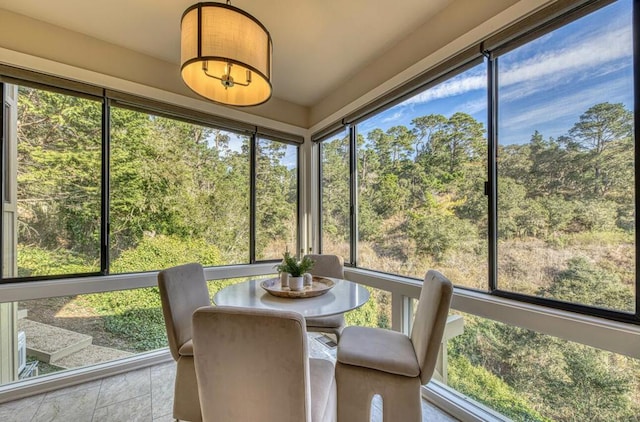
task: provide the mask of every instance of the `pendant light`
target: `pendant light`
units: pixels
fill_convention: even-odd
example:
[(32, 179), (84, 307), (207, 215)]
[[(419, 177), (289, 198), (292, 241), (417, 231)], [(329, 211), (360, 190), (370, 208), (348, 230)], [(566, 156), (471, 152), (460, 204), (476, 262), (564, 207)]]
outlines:
[(183, 14), (181, 22), (181, 76), (188, 87), (198, 94), (212, 101), (233, 106), (251, 106), (266, 102), (271, 96), (272, 89), (271, 84), (272, 42), (269, 32), (257, 19), (244, 11), (231, 5), (228, 0), (226, 4), (212, 2), (198, 3), (188, 8)]

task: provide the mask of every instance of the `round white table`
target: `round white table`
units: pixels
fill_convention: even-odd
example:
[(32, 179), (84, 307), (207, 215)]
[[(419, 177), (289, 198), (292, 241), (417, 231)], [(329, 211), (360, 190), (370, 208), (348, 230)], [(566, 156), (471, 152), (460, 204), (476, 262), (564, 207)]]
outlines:
[(356, 283), (347, 280), (331, 278), (335, 283), (334, 287), (326, 293), (320, 296), (304, 298), (286, 298), (274, 296), (261, 287), (260, 283), (266, 279), (255, 279), (228, 286), (219, 291), (213, 298), (214, 303), (219, 306), (235, 306), (295, 311), (306, 317), (320, 317), (340, 314), (357, 308), (365, 304), (369, 298), (369, 293), (366, 288)]

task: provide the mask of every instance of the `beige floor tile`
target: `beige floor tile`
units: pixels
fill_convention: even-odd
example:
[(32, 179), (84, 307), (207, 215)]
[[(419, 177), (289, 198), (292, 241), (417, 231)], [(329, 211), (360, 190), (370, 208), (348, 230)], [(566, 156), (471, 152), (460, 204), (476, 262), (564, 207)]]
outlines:
[(152, 418), (150, 413), (151, 405), (151, 397), (148, 393), (147, 395), (141, 396), (122, 402), (115, 403), (104, 407), (96, 408), (93, 417), (93, 422), (151, 422)]
[(140, 396), (150, 394), (150, 368), (143, 369), (130, 372), (107, 378), (102, 381), (100, 392), (96, 406), (98, 408), (124, 401)]
[(164, 415), (153, 419), (153, 422), (173, 422), (175, 421), (171, 414), (167, 414), (169, 415)]

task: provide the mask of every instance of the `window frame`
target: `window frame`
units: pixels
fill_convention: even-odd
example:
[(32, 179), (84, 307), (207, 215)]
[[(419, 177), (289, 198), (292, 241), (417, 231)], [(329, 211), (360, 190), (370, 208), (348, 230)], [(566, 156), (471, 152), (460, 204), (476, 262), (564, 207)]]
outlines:
[[(560, 0), (480, 42), (480, 46), (487, 68), (487, 176), (484, 195), (488, 197), (488, 248), (487, 257), (488, 263), (487, 290), (478, 292), (505, 299), (626, 323), (640, 325), (640, 247), (638, 243), (638, 222), (636, 217), (635, 274), (635, 311), (631, 313), (553, 299), (527, 295), (499, 289), (497, 283), (498, 256), (497, 243), (497, 205), (498, 195), (497, 184), (498, 102), (497, 57), (506, 52), (611, 4), (615, 0)], [(446, 72), (442, 72), (443, 63), (427, 71), (423, 75), (436, 75), (431, 79), (425, 77), (417, 78), (353, 112), (344, 118), (312, 134), (312, 140), (320, 145), (338, 131), (349, 129), (352, 157), (357, 157), (356, 136), (358, 123), (389, 108), (410, 96), (415, 95), (455, 75), (456, 69), (463, 68), (475, 59), (468, 49), (447, 61)], [(634, 105), (634, 124), (633, 133), (636, 145), (640, 139), (640, 52), (638, 37), (640, 31), (640, 0), (632, 0), (633, 61)], [(357, 176), (352, 170), (350, 179), (351, 197), (351, 228), (350, 251), (353, 261), (348, 265), (358, 268), (357, 252), (358, 248), (357, 225)], [(640, 146), (636, 146), (634, 153), (635, 161), (634, 179), (635, 187), (635, 216), (640, 210), (637, 198), (640, 191)], [(322, 234), (321, 217), (322, 213), (321, 186), (318, 186), (318, 194), (319, 246), (322, 253)], [(320, 152), (317, 156), (318, 168), (318, 184), (322, 181), (322, 158)], [(477, 291), (464, 285), (455, 288), (471, 291)], [(355, 166), (355, 160), (351, 159), (351, 165)], [(381, 271), (371, 270), (381, 274), (387, 274)]]
[[(6, 140), (5, 135), (8, 131), (8, 123), (4, 115), (5, 101), (5, 85), (18, 85), (76, 97), (92, 99), (101, 104), (101, 138), (102, 142), (100, 180), (98, 184), (101, 188), (100, 221), (100, 269), (94, 272), (18, 277), (3, 277), (0, 262), (0, 284), (83, 278), (113, 275), (110, 271), (110, 229), (109, 216), (111, 188), (110, 181), (111, 107), (115, 106), (183, 122), (236, 133), (249, 137), (250, 161), (249, 165), (251, 194), (249, 214), (250, 226), (249, 253), (245, 263), (236, 265), (247, 265), (274, 262), (279, 260), (255, 260), (255, 218), (256, 214), (255, 191), (255, 156), (256, 146), (259, 138), (296, 146), (296, 175), (297, 181), (296, 204), (297, 221), (296, 228), (296, 247), (300, 249), (301, 235), (300, 225), (301, 211), (301, 144), (305, 141), (302, 136), (250, 124), (179, 106), (106, 89), (91, 85), (0, 64), (0, 101), (2, 108), (0, 115), (0, 139), (3, 147), (0, 151), (0, 172), (4, 182), (6, 166), (4, 162)], [(0, 244), (0, 259), (5, 255), (4, 246)], [(4, 233), (4, 223), (0, 218), (0, 232)], [(4, 213), (5, 203), (4, 199), (0, 207), (0, 212)], [(145, 271), (129, 273), (117, 273), (118, 275), (144, 273)]]

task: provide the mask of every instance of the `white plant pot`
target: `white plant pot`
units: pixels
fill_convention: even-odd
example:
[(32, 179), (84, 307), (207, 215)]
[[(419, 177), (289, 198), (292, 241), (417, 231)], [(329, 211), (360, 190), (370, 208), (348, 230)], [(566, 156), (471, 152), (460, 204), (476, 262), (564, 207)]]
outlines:
[(290, 276), (288, 281), (290, 290), (295, 291), (299, 291), (303, 289), (304, 278), (302, 276), (298, 277), (294, 277)]

